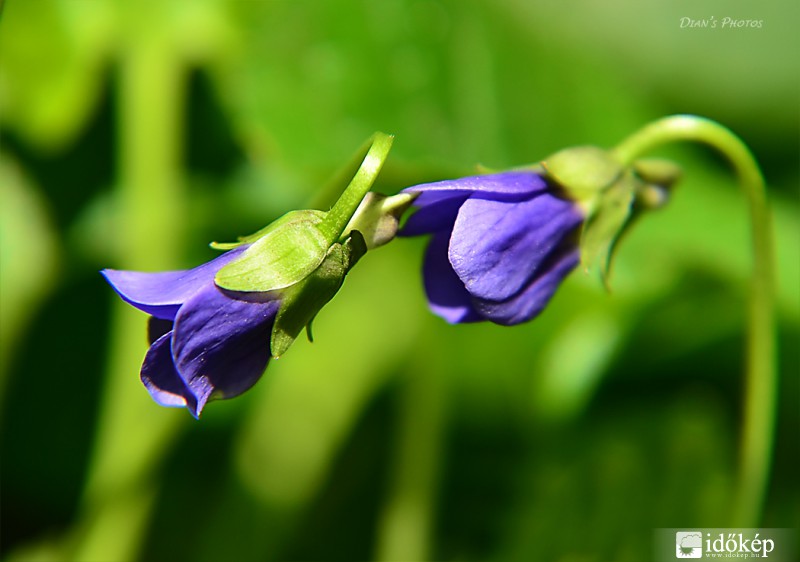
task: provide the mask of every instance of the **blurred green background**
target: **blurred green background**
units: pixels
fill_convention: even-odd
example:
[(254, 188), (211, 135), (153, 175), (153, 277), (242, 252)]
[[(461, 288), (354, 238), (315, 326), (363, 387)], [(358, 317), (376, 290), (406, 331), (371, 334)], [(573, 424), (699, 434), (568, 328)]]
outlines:
[[(1, 559), (10, 561), (443, 560), (641, 561), (649, 559), (656, 527), (729, 527), (740, 425), (745, 308), (750, 262), (746, 208), (730, 171), (712, 151), (691, 146), (662, 152), (679, 160), (686, 173), (669, 206), (638, 224), (617, 255), (610, 295), (594, 277), (575, 272), (542, 316), (524, 327), (448, 326), (426, 310), (420, 272), (424, 240), (399, 240), (363, 259), (315, 325), (315, 344), (299, 341), (246, 396), (212, 404), (197, 422), (185, 411), (155, 406), (137, 379), (146, 346), (144, 315), (122, 305), (97, 273), (103, 267), (148, 270), (188, 268), (214, 257), (206, 243), (252, 232), (290, 209), (302, 208), (375, 129), (398, 135), (376, 188), (388, 194), (412, 184), (473, 173), (476, 162), (498, 169), (534, 162), (563, 147), (579, 144), (613, 145), (648, 121), (672, 113), (700, 113), (733, 129), (750, 145), (764, 169), (774, 214), (777, 248), (781, 387), (775, 455), (762, 527), (800, 527), (798, 482), (800, 275), (798, 203), (800, 5), (790, 0), (761, 3), (733, 0), (571, 2), (511, 0), (193, 1), (7, 0), (0, 21), (0, 421)], [(763, 20), (760, 28), (720, 28), (724, 17)], [(718, 19), (717, 28), (680, 28), (681, 17)]]

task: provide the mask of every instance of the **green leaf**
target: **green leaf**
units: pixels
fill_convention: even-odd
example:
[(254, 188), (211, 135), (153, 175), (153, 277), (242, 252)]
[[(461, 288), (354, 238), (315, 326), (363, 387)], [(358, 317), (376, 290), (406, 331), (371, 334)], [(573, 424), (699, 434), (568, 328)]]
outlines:
[(581, 261), (582, 265), (587, 271), (598, 265), (601, 277), (607, 286), (607, 281), (611, 254), (615, 243), (629, 218), (638, 182), (629, 172), (600, 195), (593, 213), (585, 223), (580, 242)]
[(554, 154), (543, 161), (542, 165), (550, 178), (556, 181), (575, 201), (592, 201), (601, 192), (617, 180), (622, 172), (622, 167), (608, 151), (592, 146), (581, 146), (565, 149)]
[(230, 290), (244, 292), (264, 292), (286, 288), (301, 281), (319, 267), (328, 253), (329, 243), (318, 227), (322, 219), (318, 213), (297, 211), (304, 216), (296, 217), (291, 213), (277, 220), (278, 225), (265, 229), (266, 233), (257, 240), (245, 251), (241, 257), (223, 268), (216, 274), (215, 282), (219, 287)]
[(329, 250), (322, 264), (302, 281), (284, 291), (281, 297), (281, 306), (276, 318), (271, 337), (270, 347), (273, 357), (280, 357), (286, 352), (304, 328), (308, 327), (320, 310), (335, 296), (342, 284), (347, 273), (366, 251), (366, 244), (362, 235), (357, 231), (343, 244), (334, 244)]

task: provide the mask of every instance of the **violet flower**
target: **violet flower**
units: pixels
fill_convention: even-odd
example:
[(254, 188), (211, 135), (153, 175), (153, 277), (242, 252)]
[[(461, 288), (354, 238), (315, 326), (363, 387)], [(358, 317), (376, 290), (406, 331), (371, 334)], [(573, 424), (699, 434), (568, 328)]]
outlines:
[(497, 173), (419, 185), (408, 188), (403, 192), (418, 195), (413, 204), (418, 209), (407, 221), (400, 234), (406, 236), (432, 234), (423, 265), (424, 283), (431, 310), (452, 324), (488, 320), (501, 325), (513, 325), (530, 320), (542, 311), (566, 275), (579, 264), (578, 231), (585, 218), (582, 209), (535, 170)]
[(150, 315), (150, 346), (141, 369), (141, 379), (154, 400), (164, 406), (185, 407), (198, 418), (208, 400), (214, 398), (229, 398), (239, 395), (254, 385), (264, 372), (270, 357), (270, 335), (280, 303), (277, 299), (257, 302), (235, 298), (236, 293), (224, 291), (215, 285), (214, 278), (219, 270), (241, 254), (248, 246), (241, 246), (191, 270), (150, 273), (106, 269), (101, 272), (122, 299)]
[(150, 346), (141, 369), (141, 380), (156, 402), (165, 406), (185, 407), (198, 418), (209, 399), (235, 397), (252, 387), (263, 374), (270, 357), (282, 357), (304, 329), (310, 340), (312, 320), (340, 289), (348, 272), (367, 251), (394, 239), (400, 215), (414, 199), (406, 194), (387, 198), (369, 192), (387, 157), (394, 137), (378, 132), (358, 151), (353, 164), (361, 163), (330, 211), (310, 210), (290, 211), (257, 232), (229, 243), (211, 243), (212, 248), (230, 251), (192, 270), (151, 273), (103, 269), (102, 274), (124, 300), (150, 315)]

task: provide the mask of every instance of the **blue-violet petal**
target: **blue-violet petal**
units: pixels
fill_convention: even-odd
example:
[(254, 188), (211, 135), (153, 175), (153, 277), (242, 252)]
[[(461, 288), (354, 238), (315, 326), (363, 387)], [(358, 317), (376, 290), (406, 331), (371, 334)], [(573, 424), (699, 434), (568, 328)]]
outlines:
[(504, 301), (517, 294), (534, 275), (544, 261), (566, 236), (570, 236), (583, 219), (575, 204), (547, 193), (542, 193), (526, 201), (512, 203), (472, 198), (466, 201), (460, 210), (453, 229), (449, 250), (449, 258), (453, 268), (470, 294), (477, 298), (495, 301)]
[(485, 318), (502, 325), (513, 325), (528, 321), (540, 313), (555, 293), (563, 279), (579, 264), (579, 251), (570, 245), (557, 250), (543, 265), (542, 269), (521, 292), (506, 301), (498, 302), (479, 299), (474, 299), (474, 306)]
[(269, 344), (271, 331), (279, 306), (279, 301), (251, 302), (233, 299), (213, 284), (203, 288), (183, 304), (176, 318), (172, 341), (172, 352), (175, 365), (183, 380), (197, 398), (197, 407), (193, 414), (199, 416), (207, 400), (213, 395), (228, 398), (238, 395), (251, 387), (263, 374), (270, 356)]
[(471, 297), (449, 263), (447, 255), (449, 240), (449, 232), (442, 232), (434, 235), (431, 239), (425, 255), (423, 270), (425, 288), (431, 310), (436, 314), (452, 324), (478, 321), (482, 319), (473, 307)]
[(413, 205), (420, 207), (437, 202), (443, 199), (458, 196), (473, 196), (512, 201), (527, 198), (548, 188), (547, 183), (541, 175), (532, 170), (528, 170), (471, 176), (453, 180), (447, 180), (413, 186), (403, 191), (410, 193), (420, 193)]
[(162, 406), (195, 408), (196, 400), (187, 387), (175, 368), (172, 356), (171, 347), (172, 332), (168, 332), (156, 340), (148, 350), (143, 363), (140, 376), (142, 382), (155, 401)]
[(240, 255), (246, 247), (242, 246), (223, 254), (208, 262), (189, 270), (161, 272), (144, 272), (104, 269), (101, 273), (122, 299), (139, 309), (161, 319), (173, 320), (180, 306), (202, 288), (212, 284), (217, 271)]
[(451, 230), (461, 206), (469, 196), (460, 194), (455, 196), (443, 198), (439, 201), (431, 202), (417, 209), (406, 221), (398, 235), (403, 236), (413, 236), (433, 233), (445, 230)]

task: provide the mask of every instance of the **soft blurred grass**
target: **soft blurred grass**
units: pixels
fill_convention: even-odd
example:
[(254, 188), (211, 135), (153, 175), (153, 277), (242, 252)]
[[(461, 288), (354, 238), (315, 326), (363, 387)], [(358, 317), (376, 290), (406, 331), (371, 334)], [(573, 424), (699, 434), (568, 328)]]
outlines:
[[(532, 162), (571, 144), (611, 145), (648, 120), (673, 112), (698, 112), (729, 125), (753, 147), (769, 182), (777, 237), (782, 386), (775, 467), (764, 526), (800, 526), (796, 478), (800, 300), (798, 200), (798, 63), (785, 53), (797, 51), (796, 4), (786, 1), (759, 7), (741, 2), (638, 4), (418, 1), (354, 2), (313, 1), (95, 2), (76, 0), (9, 0), (0, 21), (0, 93), (2, 214), (0, 310), (2, 350), (2, 555), (9, 560), (70, 560), (74, 548), (113, 560), (351, 560), (355, 559), (642, 560), (656, 527), (726, 526), (732, 496), (741, 394), (744, 305), (750, 260), (745, 208), (730, 174), (712, 154), (694, 149), (672, 151), (687, 171), (668, 208), (638, 223), (616, 258), (611, 296), (592, 277), (574, 274), (545, 313), (526, 327), (447, 326), (426, 312), (419, 274), (423, 241), (397, 241), (362, 261), (315, 324), (316, 343), (299, 342), (247, 396), (211, 405), (201, 422), (151, 404), (136, 380), (145, 339), (116, 335), (129, 358), (105, 376), (110, 354), (111, 294), (95, 271), (143, 259), (175, 259), (165, 267), (185, 267), (210, 258), (205, 243), (253, 231), (291, 208), (301, 207), (364, 139), (377, 129), (398, 135), (378, 189), (390, 193), (414, 183), (469, 173), (478, 162), (497, 168)], [(164, 212), (166, 191), (125, 183), (151, 165), (166, 134), (181, 166), (176, 179), (184, 194), (173, 214), (182, 234), (167, 252), (158, 240), (170, 225), (151, 228), (152, 241), (125, 239), (132, 195), (150, 189), (145, 202)], [(161, 31), (158, 50), (171, 61), (166, 80), (146, 80), (152, 67), (144, 64), (138, 95), (125, 84), (127, 57), (147, 54), (130, 14)], [(146, 125), (140, 162), (131, 171), (126, 135), (153, 116), (148, 102), (126, 115), (126, 95), (140, 101), (178, 95), (169, 115)], [(763, 18), (762, 29), (680, 30), (681, 16)], [(131, 479), (89, 462), (109, 448), (94, 440), (103, 432)], [(81, 497), (85, 480), (99, 471), (123, 488)], [(124, 431), (112, 429), (99, 405), (108, 413), (130, 412)], [(110, 379), (131, 386), (110, 399)], [(138, 213), (139, 228), (148, 228), (146, 207)]]

